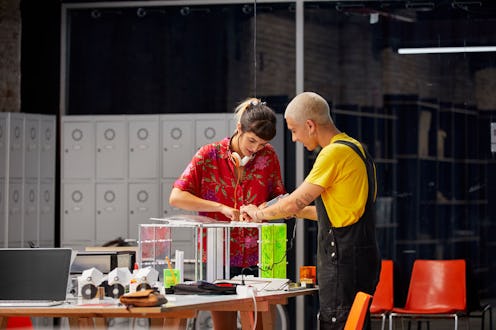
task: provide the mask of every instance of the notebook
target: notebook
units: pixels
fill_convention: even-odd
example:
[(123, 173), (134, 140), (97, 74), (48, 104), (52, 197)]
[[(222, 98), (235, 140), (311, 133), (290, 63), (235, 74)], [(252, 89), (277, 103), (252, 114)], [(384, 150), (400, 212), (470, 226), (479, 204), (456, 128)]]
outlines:
[(62, 304), (66, 299), (72, 250), (67, 248), (2, 248), (0, 252), (0, 307), (15, 307), (24, 306), (28, 307), (47, 306)]

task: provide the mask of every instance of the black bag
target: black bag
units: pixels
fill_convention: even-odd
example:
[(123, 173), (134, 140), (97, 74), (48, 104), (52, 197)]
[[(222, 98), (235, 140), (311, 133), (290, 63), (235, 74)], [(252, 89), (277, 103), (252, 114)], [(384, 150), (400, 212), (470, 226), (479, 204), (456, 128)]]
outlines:
[(214, 284), (209, 282), (203, 281), (197, 281), (195, 282), (181, 283), (176, 285), (172, 287), (174, 294), (183, 295), (197, 294), (202, 295), (215, 295), (236, 294), (236, 286), (232, 284)]

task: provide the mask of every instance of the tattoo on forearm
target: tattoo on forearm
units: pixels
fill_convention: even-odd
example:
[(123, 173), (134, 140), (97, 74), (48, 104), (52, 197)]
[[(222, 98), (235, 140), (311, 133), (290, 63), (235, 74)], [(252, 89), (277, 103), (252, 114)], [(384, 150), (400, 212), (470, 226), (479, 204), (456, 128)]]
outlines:
[(302, 210), (303, 209), (310, 204), (313, 200), (312, 196), (309, 194), (305, 194), (302, 199), (297, 198), (295, 202), (298, 209), (298, 210)]
[(297, 200), (295, 202), (298, 209), (299, 210), (303, 209), (306, 205), (304, 202), (299, 199), (295, 199)]
[(315, 198), (315, 197), (307, 193), (304, 196), (305, 206), (309, 205)]

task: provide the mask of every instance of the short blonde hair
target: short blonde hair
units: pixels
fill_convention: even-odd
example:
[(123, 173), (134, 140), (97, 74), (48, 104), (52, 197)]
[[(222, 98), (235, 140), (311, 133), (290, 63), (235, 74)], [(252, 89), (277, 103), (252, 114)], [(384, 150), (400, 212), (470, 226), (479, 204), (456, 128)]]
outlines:
[(285, 118), (289, 117), (297, 122), (301, 123), (309, 119), (321, 125), (325, 124), (332, 123), (332, 119), (330, 115), (330, 108), (328, 102), (323, 97), (316, 93), (312, 92), (303, 92), (294, 97), (287, 107), (284, 114)]

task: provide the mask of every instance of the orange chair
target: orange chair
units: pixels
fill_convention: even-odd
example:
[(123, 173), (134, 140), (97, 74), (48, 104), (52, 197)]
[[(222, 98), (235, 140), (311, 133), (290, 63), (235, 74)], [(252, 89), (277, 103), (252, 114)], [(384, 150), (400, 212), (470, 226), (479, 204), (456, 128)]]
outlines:
[(16, 329), (29, 330), (33, 330), (34, 328), (32, 324), (31, 318), (26, 316), (16, 316), (14, 317), (8, 317), (7, 322), (6, 329)]
[(370, 303), (372, 296), (366, 293), (358, 291), (356, 295), (345, 324), (344, 330), (362, 330), (364, 325), (367, 312), (369, 309)]
[(393, 280), (394, 272), (394, 264), (392, 260), (382, 260), (381, 265), (381, 269), (379, 281), (374, 294), (372, 300), (370, 308), (371, 317), (376, 318), (381, 318), (382, 322), (381, 329), (384, 330), (387, 316), (394, 306), (394, 284)]
[(458, 319), (462, 316), (466, 316), (466, 265), (465, 260), (459, 259), (454, 260), (415, 260), (413, 265), (407, 297), (404, 308), (394, 308), (389, 315), (389, 329), (392, 330), (393, 322), (394, 317), (415, 319), (450, 318), (454, 318), (455, 324), (455, 329), (458, 329)]

